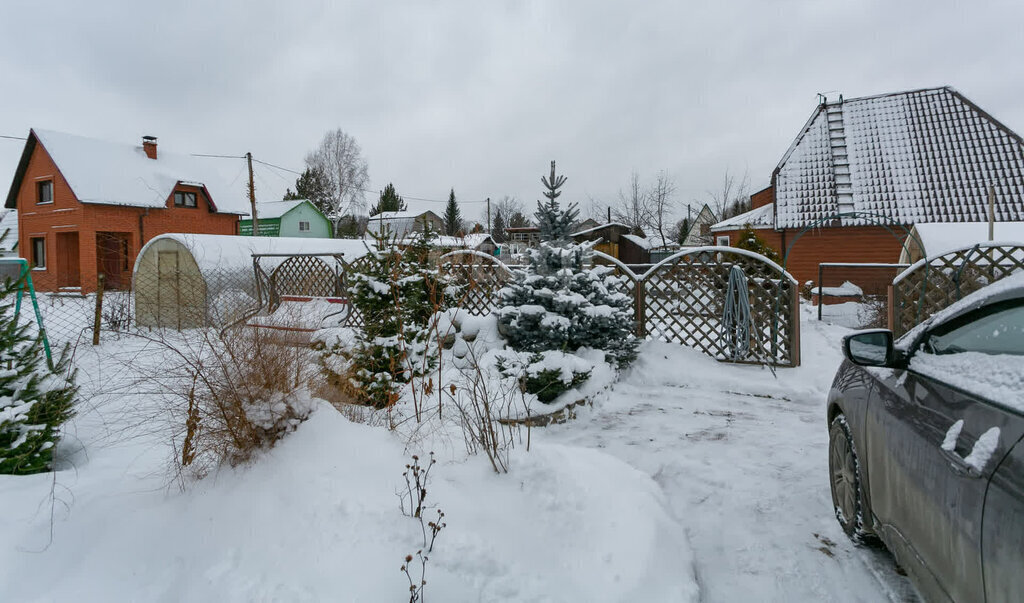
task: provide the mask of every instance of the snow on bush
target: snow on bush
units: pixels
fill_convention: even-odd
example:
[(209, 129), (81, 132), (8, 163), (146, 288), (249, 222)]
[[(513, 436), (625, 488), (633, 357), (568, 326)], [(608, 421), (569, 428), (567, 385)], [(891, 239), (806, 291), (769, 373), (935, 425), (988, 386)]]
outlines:
[(48, 366), (41, 335), (30, 333), (32, 326), (27, 322), (14, 319), (13, 305), (17, 282), (8, 280), (0, 284), (0, 473), (22, 475), (43, 472), (52, 468), (54, 448), (60, 436), (60, 426), (72, 416), (72, 408), (77, 391), (74, 384), (75, 373), (70, 367), (70, 359), (65, 351), (52, 369)]
[[(603, 266), (585, 267), (585, 257), (590, 247), (583, 245), (573, 245), (562, 248), (544, 245), (531, 251), (527, 269), (516, 271), (513, 282), (499, 292), (502, 304), (497, 313), (500, 331), (514, 350), (532, 354), (524, 364), (527, 390), (533, 393), (544, 392), (542, 399), (549, 398), (551, 392), (560, 392), (586, 381), (588, 369), (563, 369), (567, 362), (565, 356), (583, 347), (603, 351), (605, 360), (620, 368), (627, 366), (636, 358), (638, 341), (634, 333), (635, 326), (631, 302), (623, 279), (614, 275), (611, 267)], [(539, 368), (541, 362), (562, 364), (558, 367)], [(564, 355), (557, 358), (548, 352), (558, 352)]]
[[(437, 343), (431, 336), (430, 318), (439, 310), (452, 303), (458, 294), (458, 289), (436, 271), (425, 266), (432, 234), (425, 231), (402, 249), (387, 234), (377, 237), (375, 251), (368, 254), (361, 268), (351, 275), (351, 302), (363, 319), (362, 328), (357, 331), (353, 345), (349, 348), (336, 345), (323, 348), (324, 356), (342, 355), (347, 361), (329, 375), (336, 381), (345, 381), (357, 398), (380, 409), (398, 401), (400, 385), (429, 373), (436, 367)], [(329, 368), (333, 363), (328, 357), (322, 364)]]

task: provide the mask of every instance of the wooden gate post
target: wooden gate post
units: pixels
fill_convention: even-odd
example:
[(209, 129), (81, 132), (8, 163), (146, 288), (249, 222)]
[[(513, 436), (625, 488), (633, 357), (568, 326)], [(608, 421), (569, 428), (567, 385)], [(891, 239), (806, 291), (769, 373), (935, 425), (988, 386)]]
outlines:
[(638, 279), (633, 281), (634, 287), (634, 300), (637, 337), (642, 339), (646, 337), (647, 333), (646, 324), (646, 281)]

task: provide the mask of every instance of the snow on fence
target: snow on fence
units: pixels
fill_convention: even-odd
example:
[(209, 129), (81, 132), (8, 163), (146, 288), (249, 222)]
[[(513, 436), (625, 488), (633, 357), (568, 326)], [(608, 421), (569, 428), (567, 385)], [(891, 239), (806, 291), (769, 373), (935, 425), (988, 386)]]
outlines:
[[(628, 292), (633, 301), (638, 336), (687, 345), (721, 360), (736, 361), (736, 354), (728, 342), (725, 306), (730, 270), (737, 265), (747, 278), (747, 293), (750, 309), (749, 342), (740, 361), (781, 366), (799, 366), (799, 303), (797, 282), (778, 265), (764, 257), (745, 250), (726, 247), (697, 247), (675, 254), (637, 274), (633, 268), (606, 254), (593, 252), (593, 263), (613, 266), (617, 273), (626, 277)], [(451, 274), (468, 287), (464, 307), (473, 314), (487, 314), (497, 305), (497, 291), (513, 277), (510, 269), (491, 257), (457, 252), (441, 258), (439, 269)]]
[(888, 317), (889, 328), (899, 337), (932, 315), (959, 300), (964, 296), (1005, 277), (1024, 270), (1024, 244), (1017, 242), (992, 242), (978, 244), (954, 250), (920, 260), (895, 277), (890, 288), (889, 296)]

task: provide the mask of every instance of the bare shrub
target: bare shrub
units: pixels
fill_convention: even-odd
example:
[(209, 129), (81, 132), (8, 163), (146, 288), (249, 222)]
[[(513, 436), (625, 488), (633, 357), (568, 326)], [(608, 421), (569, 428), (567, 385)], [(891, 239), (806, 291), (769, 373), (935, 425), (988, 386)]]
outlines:
[(258, 453), (269, 448), (309, 416), (315, 406), (311, 392), (317, 385), (318, 371), (313, 371), (309, 348), (282, 344), (270, 330), (239, 327), (223, 332), (204, 328), (181, 332), (162, 330), (136, 335), (154, 343), (161, 349), (164, 360), (157, 365), (131, 367), (142, 374), (141, 380), (153, 384), (170, 402), (171, 429), (169, 434), (174, 446), (174, 470), (183, 487), (186, 474), (200, 478), (221, 465), (235, 466), (249, 461)]
[(425, 467), (421, 466), (419, 456), (413, 454), (411, 462), (406, 464), (403, 476), (405, 478), (406, 490), (397, 492), (401, 502), (402, 515), (418, 519), (421, 528), (422, 546), (415, 554), (415, 559), (419, 561), (418, 574), (414, 580), (411, 570), (414, 555), (410, 554), (405, 556), (403, 564), (400, 569), (404, 574), (409, 584), (410, 603), (414, 603), (424, 600), (424, 589), (426, 585), (426, 566), (438, 535), (446, 526), (445, 515), (442, 510), (436, 509), (437, 518), (432, 521), (425, 520), (426, 499), (431, 468), (437, 463), (431, 451), (428, 463)]
[[(459, 385), (453, 384), (448, 387), (457, 410), (467, 452), (471, 454), (484, 453), (487, 457), (496, 473), (507, 473), (510, 466), (510, 455), (516, 444), (523, 442), (519, 424), (499, 422), (499, 417), (512, 415), (515, 408), (526, 406), (524, 393), (518, 384), (518, 379), (491, 378), (486, 368), (482, 367), (471, 347), (468, 357), (468, 366), (462, 370), (463, 380)], [(526, 448), (529, 449), (530, 427), (527, 425)]]
[(888, 304), (886, 296), (866, 296), (862, 302), (858, 312), (858, 320), (860, 324), (860, 328), (887, 328), (888, 324)]

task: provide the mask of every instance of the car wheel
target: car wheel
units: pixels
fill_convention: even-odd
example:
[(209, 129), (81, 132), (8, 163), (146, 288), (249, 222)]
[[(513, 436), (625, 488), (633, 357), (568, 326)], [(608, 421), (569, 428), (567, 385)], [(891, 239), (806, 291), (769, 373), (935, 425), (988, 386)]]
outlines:
[(863, 509), (864, 495), (860, 478), (859, 463), (850, 430), (844, 415), (839, 414), (832, 421), (830, 431), (829, 464), (832, 499), (837, 520), (846, 534), (855, 540), (862, 541), (867, 534), (863, 521)]

